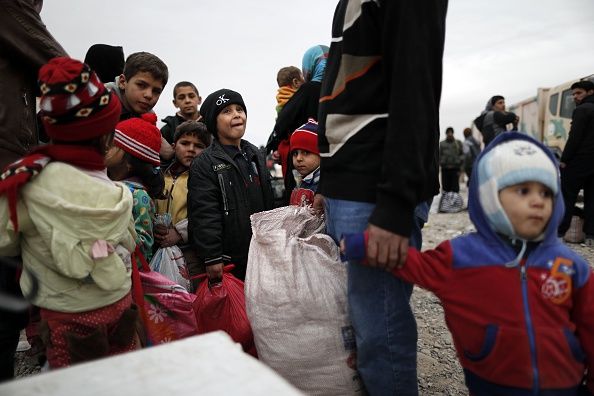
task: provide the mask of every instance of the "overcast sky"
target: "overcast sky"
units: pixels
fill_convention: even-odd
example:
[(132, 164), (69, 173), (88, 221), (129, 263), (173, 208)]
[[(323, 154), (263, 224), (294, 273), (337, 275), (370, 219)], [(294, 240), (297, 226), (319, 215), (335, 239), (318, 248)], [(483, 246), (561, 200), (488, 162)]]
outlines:
[[(274, 124), (275, 115), (276, 75), (279, 68), (290, 65), (301, 67), (302, 54), (310, 47), (317, 44), (329, 44), (333, 14), (337, 0), (168, 0), (112, 0), (92, 1), (70, 0), (45, 0), (42, 18), (50, 31), (72, 57), (83, 59), (87, 49), (93, 44), (100, 43), (123, 46), (125, 55), (139, 51), (148, 51), (158, 56), (169, 66), (170, 80), (154, 110), (161, 119), (176, 112), (171, 102), (173, 85), (182, 79), (195, 82), (203, 99), (211, 92), (224, 87), (238, 91), (243, 95), (248, 112), (247, 139), (256, 144), (264, 144)], [(489, 96), (497, 94), (505, 95), (508, 105), (534, 95), (538, 87), (553, 86), (594, 73), (594, 51), (591, 44), (594, 37), (594, 0), (500, 0), (496, 1), (452, 0), (449, 5), (444, 63), (444, 78), (441, 111), (441, 130), (453, 125), (457, 136), (482, 109)]]

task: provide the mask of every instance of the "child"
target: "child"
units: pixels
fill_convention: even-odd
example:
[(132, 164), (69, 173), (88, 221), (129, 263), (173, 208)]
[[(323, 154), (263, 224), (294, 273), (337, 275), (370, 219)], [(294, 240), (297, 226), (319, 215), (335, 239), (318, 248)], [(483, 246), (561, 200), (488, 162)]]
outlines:
[[(168, 80), (168, 69), (164, 62), (156, 56), (147, 52), (137, 52), (128, 56), (124, 65), (123, 73), (116, 78), (115, 82), (107, 83), (106, 87), (114, 92), (120, 100), (122, 107), (122, 111), (120, 117), (120, 121), (139, 117), (143, 114), (152, 112)], [(164, 139), (162, 139), (160, 155), (166, 160), (173, 158), (173, 150), (170, 144)]]
[[(433, 291), (441, 300), (470, 394), (477, 395), (535, 395), (539, 394), (576, 395), (587, 369), (587, 388), (594, 393), (594, 374), (591, 369), (594, 356), (594, 280), (587, 262), (557, 239), (556, 230), (564, 211), (556, 160), (546, 148), (526, 135), (512, 132), (498, 136), (479, 157), (470, 187), (469, 198), (469, 212), (477, 232), (444, 242), (435, 249), (421, 253), (409, 248), (405, 267), (392, 271), (395, 275)], [(350, 241), (345, 240), (348, 253)]]
[(185, 121), (177, 127), (174, 138), (175, 161), (165, 170), (165, 186), (164, 193), (166, 199), (157, 201), (157, 210), (160, 215), (167, 213), (171, 216), (172, 227), (155, 226), (155, 239), (159, 247), (167, 247), (177, 245), (182, 249), (190, 273), (195, 274), (205, 271), (199, 266), (192, 247), (188, 245), (188, 213), (187, 208), (188, 178), (190, 166), (195, 157), (201, 154), (212, 143), (212, 135), (208, 131), (204, 123), (195, 121)]
[(181, 81), (174, 86), (173, 93), (173, 104), (178, 110), (174, 116), (168, 116), (161, 120), (165, 124), (161, 129), (161, 134), (169, 144), (174, 144), (174, 135), (178, 126), (185, 121), (191, 120), (195, 121), (199, 121), (202, 117), (197, 107), (202, 103), (202, 99), (196, 87), (193, 83), (186, 81)]
[(292, 161), (293, 169), (297, 171), (301, 180), (291, 193), (290, 204), (299, 206), (306, 205), (312, 205), (315, 193), (319, 182), (320, 174), (320, 158), (318, 146), (318, 138), (317, 133), (318, 125), (316, 121), (310, 118), (307, 123), (303, 125), (294, 131), (290, 139), (290, 148), (292, 155)]
[(127, 187), (108, 180), (104, 164), (104, 157), (120, 113), (120, 104), (115, 95), (107, 91), (94, 72), (78, 60), (62, 57), (53, 59), (39, 70), (42, 119), (51, 143), (35, 149), (26, 156), (6, 169), (0, 179), (0, 256), (23, 256), (23, 270), (20, 282), (23, 292), (40, 310), (43, 328), (41, 333), (45, 343), (50, 368), (64, 367), (79, 362), (136, 349), (135, 324), (137, 315), (131, 306), (130, 256), (135, 247), (135, 235), (131, 217), (132, 197)]
[(205, 264), (209, 280), (222, 278), (223, 263), (232, 263), (236, 266), (233, 274), (240, 279), (244, 280), (251, 233), (250, 215), (257, 212), (272, 209), (272, 191), (270, 185), (270, 177), (262, 153), (254, 145), (241, 138), (245, 135), (247, 116), (246, 108), (240, 93), (227, 89), (221, 89), (209, 95), (205, 100), (201, 108), (206, 126), (215, 138), (211, 146), (192, 162), (188, 184), (188, 197), (189, 229), (192, 236), (192, 240), (201, 261)]
[(283, 107), (305, 81), (302, 73), (300, 69), (294, 66), (288, 66), (280, 69), (277, 74), (278, 91), (276, 96), (277, 104), (276, 109), (278, 115)]
[(160, 171), (159, 151), (161, 142), (161, 134), (155, 125), (157, 118), (154, 113), (147, 113), (138, 118), (133, 118), (119, 122), (116, 126), (114, 141), (106, 156), (105, 160), (110, 178), (117, 181), (123, 181), (132, 193), (134, 201), (132, 210), (137, 236), (137, 243), (148, 262), (152, 257), (152, 249), (154, 241), (153, 234), (153, 223), (155, 215), (155, 205), (152, 199), (156, 199), (162, 196), (164, 181), (163, 176)]

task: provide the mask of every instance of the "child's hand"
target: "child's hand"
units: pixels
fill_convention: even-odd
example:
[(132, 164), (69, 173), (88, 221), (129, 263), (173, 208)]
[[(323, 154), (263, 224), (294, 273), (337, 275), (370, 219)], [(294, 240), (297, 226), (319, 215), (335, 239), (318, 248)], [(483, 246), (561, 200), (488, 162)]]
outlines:
[(209, 282), (213, 283), (218, 281), (222, 281), (223, 275), (223, 267), (224, 267), (223, 263), (218, 263), (220, 264), (217, 264), (206, 266), (206, 273), (209, 280)]
[(160, 247), (169, 247), (177, 244), (182, 238), (175, 228), (166, 229), (166, 234), (158, 233), (154, 233), (155, 240), (156, 240)]

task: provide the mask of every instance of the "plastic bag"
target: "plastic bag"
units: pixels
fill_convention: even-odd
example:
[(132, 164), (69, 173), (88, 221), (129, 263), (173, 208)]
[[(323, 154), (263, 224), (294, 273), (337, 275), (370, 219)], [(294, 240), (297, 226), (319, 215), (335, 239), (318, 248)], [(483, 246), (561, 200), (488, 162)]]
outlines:
[(191, 285), (185, 259), (181, 249), (175, 245), (169, 247), (159, 248), (153, 256), (150, 263), (150, 267), (153, 271), (158, 272), (177, 284), (185, 288), (186, 291), (191, 291)]
[(255, 342), (260, 359), (295, 386), (310, 395), (357, 395), (363, 393), (361, 381), (354, 367), (355, 357), (355, 340), (347, 309), (347, 280), (346, 267), (340, 260), (338, 248), (330, 236), (321, 233), (324, 229), (324, 222), (306, 207), (288, 206), (265, 212), (258, 213), (251, 216), (253, 234), (249, 252), (245, 286), (247, 314), (253, 329)]
[(194, 307), (196, 296), (174, 282), (159, 273), (149, 270), (148, 264), (139, 249), (137, 247), (135, 255), (141, 263), (143, 270), (139, 271), (136, 264), (133, 264), (133, 293), (135, 302), (139, 306), (145, 327), (148, 344), (151, 345), (169, 342), (198, 334), (198, 329)]
[(245, 352), (257, 358), (257, 352), (255, 346), (251, 327), (246, 313), (244, 289), (244, 283), (228, 272), (233, 267), (228, 265), (225, 269), (221, 283), (210, 284), (208, 280), (201, 282), (196, 292), (196, 316), (198, 327), (198, 334), (202, 334), (218, 330), (222, 330), (228, 333), (234, 341), (241, 344)]

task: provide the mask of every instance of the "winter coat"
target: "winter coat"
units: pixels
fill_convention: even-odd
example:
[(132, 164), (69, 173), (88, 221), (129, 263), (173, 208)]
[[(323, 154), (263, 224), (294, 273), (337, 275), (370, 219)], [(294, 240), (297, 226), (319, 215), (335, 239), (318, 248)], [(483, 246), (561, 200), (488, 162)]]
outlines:
[(66, 52), (56, 41), (47, 30), (39, 15), (34, 9), (32, 0), (0, 0), (0, 27), (0, 95), (0, 170), (24, 155), (34, 146), (38, 144), (35, 113), (38, 72), (41, 66), (56, 56), (66, 56)]
[[(188, 183), (188, 192), (189, 234), (201, 261), (207, 266), (223, 262), (245, 265), (252, 233), (250, 219), (251, 214), (249, 198), (246, 188), (246, 183), (237, 164), (226, 152), (217, 139), (192, 162)], [(242, 139), (241, 146), (249, 159), (255, 158), (255, 163), (251, 162), (258, 174), (262, 190), (265, 208), (272, 209), (273, 199), (270, 183), (270, 175), (262, 155), (257, 147)]]
[[(477, 395), (535, 395), (539, 394), (576, 395), (576, 390), (588, 368), (588, 385), (590, 392), (594, 392), (594, 373), (591, 368), (594, 361), (594, 278), (587, 262), (557, 238), (557, 228), (563, 216), (564, 206), (560, 190), (555, 196), (553, 214), (546, 228), (544, 239), (521, 258), (512, 244), (493, 231), (488, 224), (486, 215), (479, 201), (478, 172), (473, 172), (469, 195), (469, 213), (477, 231), (440, 244), (437, 248), (420, 253), (410, 248), (405, 266), (394, 272), (401, 278), (432, 291), (442, 301), (447, 325), (451, 333), (470, 393)], [(529, 139), (518, 133), (506, 133), (497, 138), (497, 142), (513, 139)], [(553, 155), (544, 149), (553, 160)]]
[(439, 150), (440, 166), (445, 169), (460, 169), (463, 162), (464, 157), (463, 146), (461, 141), (454, 139), (450, 141), (446, 139), (439, 144)]
[(562, 154), (561, 161), (572, 168), (576, 168), (590, 173), (594, 171), (594, 94), (584, 98), (582, 102), (575, 108), (572, 117), (572, 122), (569, 136)]
[[(61, 162), (50, 162), (43, 171), (20, 190), (18, 206), (19, 232), (15, 234), (13, 226), (9, 219), (9, 213), (6, 196), (0, 197), (0, 256), (23, 256), (23, 269), (20, 284), (25, 296), (33, 289), (32, 274), (39, 282), (39, 290), (30, 298), (33, 305), (60, 312), (83, 312), (103, 307), (116, 302), (130, 292), (130, 253), (134, 251), (136, 235), (132, 218), (132, 194), (124, 184), (100, 181), (75, 167)], [(105, 257), (92, 258), (91, 252), (97, 241), (105, 241), (115, 248), (115, 252), (107, 252)]]
[(189, 168), (181, 173), (174, 175), (171, 171), (171, 167), (165, 172), (164, 179), (165, 183), (164, 192), (166, 199), (156, 201), (157, 209), (157, 213), (161, 214), (168, 213), (171, 215), (172, 224), (180, 235), (184, 244), (188, 242), (187, 218), (188, 216), (187, 206), (188, 186)]

